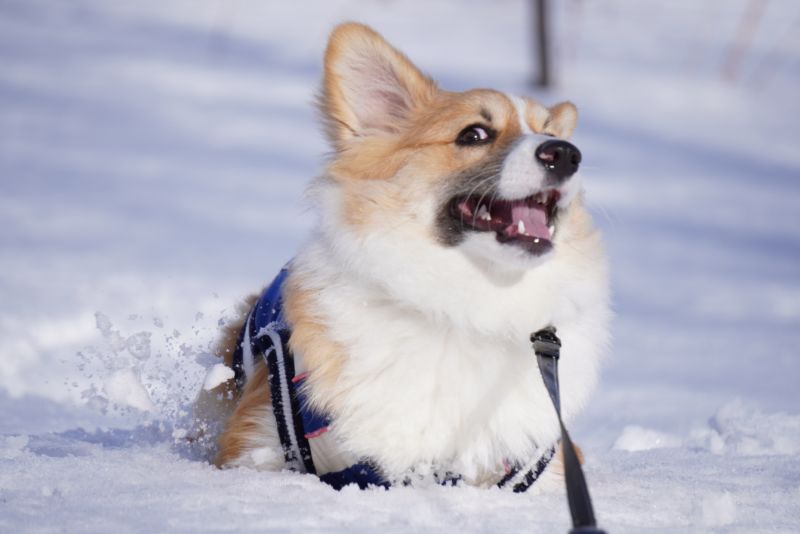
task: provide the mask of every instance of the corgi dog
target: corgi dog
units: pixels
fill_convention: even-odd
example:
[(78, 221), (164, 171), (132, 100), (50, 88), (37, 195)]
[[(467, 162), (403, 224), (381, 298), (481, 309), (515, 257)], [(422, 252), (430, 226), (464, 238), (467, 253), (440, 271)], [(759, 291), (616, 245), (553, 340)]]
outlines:
[(317, 221), (306, 243), (265, 293), (246, 299), (239, 318), (225, 327), (217, 351), (237, 374), (201, 400), (203, 416), (225, 425), (219, 436), (215, 462), (219, 467), (244, 466), (267, 470), (295, 469), (324, 477), (345, 473), (342, 485), (367, 472), (379, 484), (453, 480), (488, 488), (516, 476), (515, 488), (523, 477), (559, 472), (559, 425), (529, 342), (531, 333), (552, 324), (563, 342), (560, 383), (562, 411), (567, 421), (577, 414), (594, 388), (608, 342), (609, 296), (607, 266), (601, 240), (584, 206), (578, 148), (567, 141), (576, 126), (577, 109), (568, 101), (548, 108), (532, 99), (485, 88), (453, 93), (442, 89), (372, 29), (354, 22), (336, 26), (327, 45), (319, 107), (333, 152), (323, 172), (309, 187)]

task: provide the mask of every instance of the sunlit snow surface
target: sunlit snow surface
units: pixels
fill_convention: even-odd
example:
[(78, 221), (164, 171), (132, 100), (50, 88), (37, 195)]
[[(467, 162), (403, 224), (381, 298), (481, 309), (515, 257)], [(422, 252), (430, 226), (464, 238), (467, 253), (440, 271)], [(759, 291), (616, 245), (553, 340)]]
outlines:
[(334, 492), (311, 477), (240, 470), (220, 472), (198, 459), (199, 452), (183, 445), (185, 408), (205, 382), (220, 379), (208, 347), (238, 299), (266, 283), (314, 228), (314, 214), (304, 210), (303, 188), (320, 168), (326, 149), (311, 108), (327, 32), (338, 21), (357, 19), (373, 25), (447, 88), (491, 87), (535, 96), (548, 104), (571, 98), (582, 111), (575, 142), (583, 151), (588, 200), (610, 251), (615, 305), (614, 348), (599, 389), (572, 432), (587, 454), (586, 469), (601, 524), (610, 531), (729, 532), (796, 532), (800, 500), (800, 227), (800, 5), (790, 0), (768, 2), (739, 63), (728, 63), (750, 0), (705, 2), (560, 1), (554, 14), (558, 87), (549, 93), (532, 92), (528, 5), (521, 1), (483, 2), (318, 1), (312, 2), (55, 2), (11, 1), (0, 3), (0, 531), (61, 531), (76, 532), (338, 530), (566, 531), (568, 519), (563, 493), (518, 495), (460, 487)]

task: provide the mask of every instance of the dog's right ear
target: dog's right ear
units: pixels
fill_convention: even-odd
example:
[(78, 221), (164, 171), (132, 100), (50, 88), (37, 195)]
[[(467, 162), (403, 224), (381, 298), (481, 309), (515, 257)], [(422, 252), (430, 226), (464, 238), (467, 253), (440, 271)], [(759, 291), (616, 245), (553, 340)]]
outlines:
[(390, 135), (399, 132), (407, 122), (412, 112), (432, 99), (437, 89), (434, 82), (417, 69), (409, 60), (369, 27), (356, 23), (346, 23), (336, 27), (330, 37), (324, 59), (324, 79), (319, 101), (329, 138), (337, 149), (344, 148), (351, 140), (374, 135)]

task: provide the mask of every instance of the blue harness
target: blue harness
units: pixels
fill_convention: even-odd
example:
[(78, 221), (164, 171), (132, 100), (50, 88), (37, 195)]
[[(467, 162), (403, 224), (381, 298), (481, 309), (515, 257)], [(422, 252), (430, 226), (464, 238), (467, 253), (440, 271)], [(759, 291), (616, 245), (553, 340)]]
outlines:
[[(294, 359), (288, 346), (291, 330), (284, 318), (282, 291), (288, 272), (285, 267), (262, 294), (250, 312), (240, 334), (233, 360), (233, 369), (238, 390), (243, 390), (248, 375), (247, 362), (259, 357), (264, 359), (268, 372), (273, 411), (287, 466), (292, 470), (304, 473), (317, 474), (309, 442), (327, 432), (331, 421), (328, 416), (315, 410), (306, 402), (303, 384), (306, 378), (305, 374), (295, 374)], [(377, 466), (368, 459), (363, 459), (340, 471), (319, 474), (319, 479), (338, 490), (347, 485), (356, 484), (362, 489), (372, 486), (390, 487), (391, 483), (382, 476)], [(530, 488), (543, 472), (554, 456), (556, 446), (551, 446), (534, 462), (525, 465), (517, 464), (508, 467), (506, 474), (496, 485), (501, 488), (510, 487), (515, 492), (523, 492)], [(456, 485), (461, 477), (450, 473), (436, 476), (436, 480), (443, 485)], [(402, 485), (411, 485), (411, 479), (402, 480)]]

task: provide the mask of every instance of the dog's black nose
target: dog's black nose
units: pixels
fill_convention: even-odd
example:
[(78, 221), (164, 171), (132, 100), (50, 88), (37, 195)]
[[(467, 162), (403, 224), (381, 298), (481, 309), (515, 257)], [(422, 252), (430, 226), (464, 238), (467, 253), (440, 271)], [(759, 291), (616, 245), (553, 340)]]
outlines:
[(539, 162), (550, 172), (548, 173), (556, 183), (561, 183), (565, 181), (577, 171), (581, 160), (581, 154), (577, 147), (566, 141), (560, 140), (551, 140), (543, 143), (536, 148), (535, 159)]

